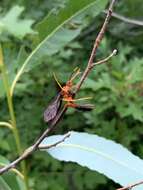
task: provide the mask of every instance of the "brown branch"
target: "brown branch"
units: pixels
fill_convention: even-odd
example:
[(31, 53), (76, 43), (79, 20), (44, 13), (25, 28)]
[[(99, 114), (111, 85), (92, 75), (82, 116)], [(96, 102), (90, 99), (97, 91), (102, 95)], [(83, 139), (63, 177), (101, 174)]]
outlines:
[(0, 174), (2, 174), (7, 171), (11, 169), (12, 168), (13, 168), (20, 162), (25, 159), (35, 151), (37, 150), (39, 145), (48, 134), (55, 129), (56, 125), (62, 117), (62, 115), (66, 112), (67, 108), (65, 106), (61, 111), (56, 117), (51, 124), (51, 126), (44, 131), (44, 132), (33, 145), (27, 148), (20, 157), (15, 160), (8, 165), (4, 167), (3, 166), (0, 170)]
[(136, 186), (143, 184), (143, 181), (142, 181), (129, 185), (128, 186), (116, 189), (117, 190), (129, 190)]
[(70, 137), (71, 133), (70, 135), (70, 132), (68, 133), (60, 140), (50, 145), (40, 145), (39, 144), (38, 149), (42, 150), (40, 149), (49, 149), (58, 145), (65, 141), (66, 139)]
[(93, 64), (97, 49), (99, 46), (102, 40), (106, 29), (110, 19), (112, 15), (113, 10), (113, 6), (116, 0), (112, 0), (109, 7), (105, 20), (103, 24), (99, 33), (98, 34), (93, 47), (88, 63), (86, 68), (78, 84), (77, 85), (75, 92), (75, 94), (79, 91), (82, 84), (91, 70), (93, 66), (92, 64)]
[[(67, 108), (67, 107), (64, 106), (64, 107), (61, 111), (56, 117), (53, 121), (50, 126), (50, 128), (47, 128), (44, 132), (33, 145), (26, 149), (22, 155), (14, 161), (12, 162), (8, 165), (7, 166), (0, 169), (0, 174), (1, 174), (7, 171), (12, 168), (13, 168), (20, 162), (25, 159), (30, 155), (37, 150), (40, 144), (48, 134), (56, 128), (56, 125), (60, 120), (65, 112), (66, 112)], [(112, 14), (113, 6), (116, 0), (111, 0), (111, 2), (109, 6), (108, 12), (102, 27), (95, 41), (90, 57), (86, 68), (82, 75), (80, 80), (76, 87), (76, 89), (74, 93), (76, 95), (77, 92), (79, 91), (82, 84), (86, 78), (89, 72), (92, 70), (93, 66), (95, 66), (94, 59), (98, 46), (99, 46), (104, 34), (108, 24), (109, 20), (110, 19)], [(102, 63), (107, 61), (111, 56), (110, 56), (103, 60), (101, 60)], [(52, 145), (53, 146), (56, 144)]]

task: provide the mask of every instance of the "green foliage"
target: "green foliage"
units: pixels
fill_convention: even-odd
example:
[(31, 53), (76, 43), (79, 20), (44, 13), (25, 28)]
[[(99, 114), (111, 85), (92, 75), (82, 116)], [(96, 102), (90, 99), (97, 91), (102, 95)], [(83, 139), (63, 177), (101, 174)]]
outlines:
[(0, 18), (0, 35), (4, 33), (7, 33), (21, 39), (26, 35), (29, 34), (34, 34), (34, 32), (31, 27), (31, 25), (32, 25), (34, 21), (29, 19), (30, 20), (26, 19), (19, 19), (20, 14), (22, 13), (24, 9), (23, 7), (15, 6), (14, 7), (10, 9), (8, 13), (4, 16)]
[[(94, 98), (90, 101), (95, 105), (95, 110), (89, 113), (78, 112), (72, 109), (68, 111), (60, 123), (56, 133), (65, 133), (69, 130), (83, 131), (94, 134), (106, 137), (122, 144), (139, 156), (143, 158), (142, 136), (143, 134), (142, 126), (143, 122), (142, 107), (142, 87), (143, 66), (142, 51), (143, 47), (142, 28), (134, 25), (130, 25), (113, 18), (110, 23), (103, 42), (97, 53), (98, 60), (102, 57), (106, 57), (114, 48), (118, 49), (118, 55), (114, 58), (106, 65), (101, 65), (96, 67), (84, 84), (81, 91), (77, 97), (91, 96)], [(61, 83), (65, 83), (70, 74), (76, 66), (80, 67), (82, 71), (86, 66), (95, 37), (103, 21), (104, 15), (94, 18), (98, 12), (104, 8), (106, 1), (97, 1), (93, 2), (100, 7), (98, 8), (94, 7), (90, 9), (86, 9), (84, 13), (71, 19), (70, 21), (66, 18), (67, 23), (62, 25), (61, 34), (58, 39), (71, 39), (64, 44), (64, 47), (56, 41), (55, 45), (58, 50), (55, 54), (48, 55), (48, 46), (42, 53), (43, 57), (39, 58), (24, 69), (31, 72), (25, 72), (16, 87), (14, 97), (14, 105), (17, 118), (17, 123), (23, 147), (29, 147), (47, 126), (43, 122), (43, 111), (57, 92), (55, 83), (52, 74), (53, 70), (56, 73)], [(8, 70), (10, 85), (13, 80), (17, 72), (21, 67), (26, 59), (43, 38), (46, 38), (47, 27), (43, 28), (38, 28), (38, 24), (43, 22), (51, 16), (50, 10), (54, 8), (53, 14), (58, 15), (65, 10), (68, 0), (61, 1), (57, 0), (32, 1), (17, 1), (2, 0), (1, 5), (3, 13), (0, 20), (6, 16), (11, 8), (19, 4), (26, 9), (22, 14), (20, 12), (16, 19), (19, 25), (27, 20), (35, 20), (34, 32), (38, 29), (41, 33), (36, 35), (32, 32), (30, 36), (22, 25), (24, 37), (19, 40), (19, 35), (12, 36), (10, 32), (4, 33), (0, 36), (3, 46), (5, 62)], [(82, 190), (103, 189), (111, 190), (116, 189), (117, 185), (102, 175), (85, 168), (72, 163), (65, 163), (57, 161), (43, 152), (36, 152), (32, 157), (27, 160), (29, 173), (30, 187), (33, 190), (49, 190), (58, 189), (65, 190), (70, 188)], [(0, 127), (0, 154), (12, 161), (17, 155), (15, 143), (9, 129)], [(117, 2), (115, 11), (124, 15), (139, 19), (142, 14), (142, 0), (134, 1), (135, 0)], [(0, 79), (0, 121), (8, 121), (9, 117), (5, 98), (4, 97), (4, 90)], [(0, 178), (1, 184), (8, 185), (4, 177)], [(69, 36), (62, 32), (64, 29), (71, 32)], [(53, 20), (50, 26), (52, 27), (56, 21)], [(16, 178), (20, 179), (16, 174), (12, 173)]]
[(4, 190), (10, 190), (10, 188), (8, 184), (4, 181), (2, 177), (0, 177), (0, 181), (1, 189)]
[(25, 190), (25, 186), (22, 179), (21, 179), (17, 176), (10, 172), (8, 173), (3, 175), (3, 177), (1, 177), (0, 184), (0, 186), (2, 181), (2, 185), (4, 184), (7, 186), (4, 186), (4, 190), (8, 190), (6, 189), (10, 190), (14, 190), (12, 189), (17, 190)]
[[(24, 71), (27, 71), (42, 62), (47, 56), (51, 56), (56, 53), (63, 47), (76, 37), (85, 26), (84, 24), (83, 26), (81, 21), (86, 19), (87, 14), (92, 13), (94, 9), (95, 13), (91, 16), (96, 16), (102, 11), (105, 6), (107, 2), (107, 0), (101, 1), (103, 2), (93, 0), (89, 1), (84, 1), (83, 0), (76, 2), (77, 1), (72, 1), (68, 3), (68, 6), (64, 9), (61, 10), (58, 14), (54, 15), (51, 12), (45, 19), (44, 17), (44, 21), (40, 22), (37, 27), (39, 33), (38, 37), (41, 38), (40, 36), (43, 35), (42, 39), (41, 39), (33, 51), (27, 57), (20, 68), (16, 68), (20, 60), (16, 60), (13, 65), (15, 69), (13, 69), (10, 73), (10, 79), (13, 80), (12, 87), (12, 94), (16, 83), (19, 79), (21, 75)], [(74, 19), (77, 15), (79, 15), (78, 20), (80, 20), (80, 23), (74, 23), (74, 21), (70, 21), (70, 19)], [(23, 58), (25, 52), (24, 52), (20, 50), (20, 52), (17, 58), (21, 60), (21, 55)], [(46, 26), (50, 26), (47, 31)], [(2, 88), (2, 84), (0, 84), (1, 89)], [(90, 13), (90, 12), (92, 8), (92, 12)], [(67, 24), (66, 26), (64, 25)], [(76, 26), (71, 26), (74, 25)]]
[[(130, 53), (131, 53), (131, 49), (125, 46), (124, 50), (120, 51), (120, 48), (124, 48), (123, 47), (119, 47), (119, 54), (114, 58), (112, 60), (112, 64), (108, 64), (104, 66), (104, 70), (102, 72), (98, 71), (98, 67), (96, 71), (97, 80), (94, 83), (94, 80), (92, 79), (86, 81), (84, 88), (86, 88), (90, 89), (95, 92), (96, 92), (96, 96), (95, 101), (99, 101), (95, 111), (97, 113), (96, 114), (108, 109), (114, 107), (115, 112), (117, 112), (120, 117), (123, 118), (131, 116), (136, 120), (143, 121), (143, 116), (142, 109), (143, 105), (142, 102), (142, 98), (140, 88), (141, 83), (142, 85), (143, 66), (143, 59), (139, 59), (135, 58), (127, 62), (126, 57), (124, 57)], [(104, 90), (104, 94), (105, 95), (101, 96), (101, 92), (102, 88)], [(117, 103), (120, 102), (120, 104)], [(110, 73), (109, 71), (110, 68)]]

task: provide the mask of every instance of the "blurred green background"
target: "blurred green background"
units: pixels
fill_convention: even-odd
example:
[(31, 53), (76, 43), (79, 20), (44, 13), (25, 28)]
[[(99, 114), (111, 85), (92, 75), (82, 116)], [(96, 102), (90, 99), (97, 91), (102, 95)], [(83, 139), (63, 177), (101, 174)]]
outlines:
[[(89, 76), (77, 97), (91, 96), (94, 98), (89, 101), (95, 105), (95, 109), (91, 112), (78, 112), (70, 108), (54, 133), (59, 134), (63, 134), (70, 130), (83, 131), (102, 136), (120, 143), (129, 149), (135, 154), (143, 158), (143, 147), (142, 143), (143, 135), (143, 58), (143, 26), (134, 25), (120, 20), (113, 17), (110, 22), (109, 26), (101, 45), (98, 50), (96, 60), (103, 58), (110, 54), (113, 49), (117, 49), (119, 53), (106, 64), (97, 66)], [(65, 83), (73, 69), (78, 66), (83, 70), (87, 63), (93, 44), (93, 43), (106, 15), (102, 12), (96, 17), (90, 14), (82, 21), (85, 26), (77, 37), (65, 47), (53, 56), (44, 58), (41, 64), (23, 75), (17, 86), (14, 98), (14, 102), (18, 126), (22, 143), (24, 148), (28, 147), (47, 127), (43, 120), (43, 113), (45, 109), (57, 92), (57, 87), (52, 74), (55, 71), (61, 83)], [(104, 189), (109, 190), (115, 189), (119, 186), (101, 174), (79, 166), (73, 163), (66, 163), (58, 161), (49, 156), (46, 152), (36, 152), (26, 160), (27, 164), (31, 189), (36, 190), (94, 190), (100, 190)], [(66, 5), (67, 0), (37, 0), (33, 1), (23, 0), (1, 0), (0, 5), (1, 15), (7, 14), (10, 8), (16, 5), (23, 6), (25, 10), (20, 17), (34, 20), (33, 28), (39, 21), (43, 19), (52, 8), (57, 12)], [(24, 48), (26, 54), (30, 53), (36, 38), (34, 35), (28, 35), (20, 39), (11, 35), (6, 35), (5, 33), (0, 36), (0, 41), (2, 42), (7, 63), (12, 67), (12, 62), (17, 56), (20, 47)], [(133, 19), (142, 20), (143, 5), (142, 0), (126, 0), (117, 2), (115, 8), (115, 12)], [(0, 128), (0, 154), (6, 156), (9, 160), (13, 160), (17, 154), (13, 137), (8, 129)], [(7, 106), (5, 97), (0, 97), (0, 120), (8, 120), (9, 118)]]

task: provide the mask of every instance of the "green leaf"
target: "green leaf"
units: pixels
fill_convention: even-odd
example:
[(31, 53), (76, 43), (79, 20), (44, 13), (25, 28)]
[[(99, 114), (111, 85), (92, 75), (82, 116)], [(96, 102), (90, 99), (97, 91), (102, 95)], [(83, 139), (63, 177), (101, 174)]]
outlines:
[[(70, 27), (71, 22), (70, 24), (71, 19), (76, 19), (77, 17), (78, 16), (82, 14), (82, 19), (85, 19), (86, 15), (87, 12), (91, 10), (91, 8), (94, 9), (95, 15), (93, 16), (97, 16), (104, 8), (107, 3), (107, 0), (103, 0), (102, 2), (98, 0), (78, 0), (80, 1), (74, 0), (70, 0), (65, 8), (61, 10), (58, 14), (59, 15), (52, 14), (52, 13), (49, 15), (37, 26), (41, 39), (43, 39), (41, 42), (31, 54), (28, 58), (24, 64), (29, 64), (32, 66), (39, 60), (43, 57), (48, 55), (50, 56), (56, 53), (63, 47), (76, 37), (80, 32), (82, 28), (80, 24), (78, 25), (74, 28)], [(68, 22), (69, 26), (64, 24), (67, 24)]]
[[(70, 20), (74, 18), (75, 19), (77, 19), (77, 17), (75, 17), (80, 15), (80, 21), (81, 23), (81, 19), (85, 19), (83, 18), (92, 12), (94, 17), (98, 15), (103, 9), (107, 3), (107, 0), (103, 0), (102, 2), (99, 0), (78, 0), (80, 1), (73, 0), (69, 0), (65, 8), (60, 10), (58, 14), (53, 10), (36, 26), (38, 27), (36, 27), (39, 33), (39, 36), (41, 40), (43, 39), (49, 34), (54, 31), (57, 27), (58, 26), (60, 26), (66, 23)], [(75, 25), (75, 27), (78, 27), (78, 25)], [(78, 23), (79, 24), (79, 17), (78, 19)], [(77, 24), (77, 23), (71, 23), (73, 24)], [(47, 26), (49, 27), (44, 27)], [(73, 27), (74, 29), (74, 26)]]
[(4, 180), (1, 176), (0, 179), (0, 189), (3, 190), (12, 190), (9, 186)]
[(0, 155), (0, 166), (3, 166), (9, 164), (9, 161), (4, 157)]
[(102, 88), (108, 89), (112, 89), (112, 82), (110, 76), (106, 73), (102, 73), (99, 79), (96, 80), (98, 81), (93, 80), (89, 78), (86, 80), (83, 86), (83, 88), (88, 88), (86, 89), (90, 88), (94, 91), (96, 91)]
[(18, 38), (22, 38), (27, 34), (35, 34), (35, 33), (32, 29), (31, 27), (34, 21), (29, 19), (19, 19), (19, 17), (24, 10), (24, 8), (19, 6), (15, 6), (13, 7), (12, 7), (9, 11), (4, 17), (0, 18), (0, 34), (7, 32), (11, 35), (12, 35)]
[(3, 178), (5, 181), (9, 186), (12, 190), (22, 190), (22, 186), (21, 188), (17, 179), (18, 177), (14, 174), (11, 172), (7, 172), (9, 173), (5, 173), (3, 176)]
[(135, 103), (130, 101), (129, 100), (128, 104), (124, 104), (120, 103), (117, 107), (116, 110), (118, 110), (116, 111), (120, 113), (121, 117), (134, 116), (132, 117), (136, 120), (140, 120), (139, 121), (143, 122), (143, 117), (142, 104), (138, 102)]
[[(7, 173), (3, 174), (3, 177), (0, 178), (0, 190), (1, 190), (1, 185), (3, 188), (3, 190), (7, 190), (11, 189), (12, 190), (24, 190), (26, 189), (25, 186), (23, 179), (22, 177), (21, 179), (22, 174), (20, 173), (21, 172), (15, 169), (13, 169)], [(0, 155), (0, 167), (4, 166), (10, 163), (6, 158)], [(17, 174), (19, 175), (16, 175)]]
[[(58, 145), (57, 146), (47, 150), (45, 150), (55, 158), (69, 162), (70, 161), (75, 162), (83, 166), (85, 166), (92, 170), (95, 170), (105, 175), (121, 185), (125, 186), (133, 182), (139, 181), (143, 179), (143, 160), (134, 155), (121, 145), (116, 143), (113, 141), (100, 137), (96, 135), (92, 135), (87, 133), (71, 132), (71, 136), (63, 142)], [(63, 139), (64, 135), (56, 135), (44, 139), (44, 140), (40, 145), (40, 147), (47, 145), (52, 144), (62, 139)], [(143, 185), (142, 185), (135, 188), (135, 190), (143, 190)]]
[(133, 59), (130, 63), (132, 65), (132, 69), (128, 76), (127, 77), (128, 82), (133, 83), (134, 83), (142, 81), (143, 69), (143, 59), (138, 59), (137, 58)]
[[(80, 26), (80, 24), (75, 27), (70, 27), (70, 23), (69, 23), (67, 22), (79, 15), (82, 14), (82, 19), (86, 19), (86, 13), (92, 8), (96, 14), (96, 15), (100, 13), (104, 8), (107, 2), (107, 0), (99, 1), (101, 0), (70, 0), (65, 8), (60, 11), (58, 15), (53, 15), (51, 14), (47, 16), (44, 21), (40, 23), (38, 27), (39, 29), (40, 35), (42, 35), (42, 39), (43, 39), (27, 58), (20, 69), (19, 70), (13, 82), (12, 87), (12, 93), (15, 86), (19, 78), (23, 72), (29, 70), (30, 68), (35, 66), (39, 64), (44, 59), (48, 56), (51, 56), (56, 53), (63, 47), (66, 45), (78, 35), (83, 27)], [(67, 23), (69, 24), (69, 26), (64, 24), (68, 24)]]

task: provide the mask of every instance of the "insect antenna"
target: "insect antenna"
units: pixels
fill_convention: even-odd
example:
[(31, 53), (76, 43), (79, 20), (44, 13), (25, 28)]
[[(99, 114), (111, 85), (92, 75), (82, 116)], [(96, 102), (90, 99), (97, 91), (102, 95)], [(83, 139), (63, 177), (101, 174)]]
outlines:
[(69, 81), (73, 82), (72, 81), (82, 72), (80, 72), (80, 68), (76, 67), (70, 77)]
[(54, 78), (61, 90), (63, 89), (63, 88), (57, 78), (56, 74), (53, 72), (53, 74)]
[(92, 99), (92, 97), (84, 97), (82, 98), (76, 99), (64, 98), (63, 97), (63, 101), (67, 101), (72, 102), (80, 101), (90, 99)]

